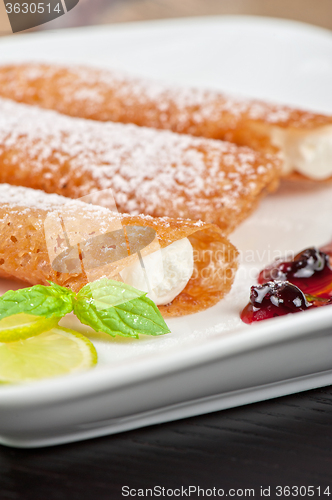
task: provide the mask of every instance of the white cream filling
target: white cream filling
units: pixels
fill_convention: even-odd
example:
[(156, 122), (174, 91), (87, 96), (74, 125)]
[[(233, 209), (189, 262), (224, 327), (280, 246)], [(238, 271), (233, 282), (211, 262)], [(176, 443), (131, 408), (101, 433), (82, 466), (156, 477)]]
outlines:
[[(167, 247), (152, 253), (142, 258), (142, 260), (135, 263), (121, 271), (120, 274), (124, 282), (140, 290), (147, 292), (147, 296), (151, 299), (158, 305), (163, 305), (172, 301), (186, 286), (193, 273), (194, 266), (193, 249), (190, 242), (186, 237), (173, 243)], [(144, 268), (142, 267), (141, 262), (143, 262)]]
[(271, 133), (271, 140), (272, 144), (280, 149), (284, 160), (284, 173), (288, 174), (295, 171), (315, 180), (323, 180), (332, 176), (332, 125), (328, 125), (309, 132), (298, 131), (294, 130), (290, 131), (286, 129), (274, 127)]

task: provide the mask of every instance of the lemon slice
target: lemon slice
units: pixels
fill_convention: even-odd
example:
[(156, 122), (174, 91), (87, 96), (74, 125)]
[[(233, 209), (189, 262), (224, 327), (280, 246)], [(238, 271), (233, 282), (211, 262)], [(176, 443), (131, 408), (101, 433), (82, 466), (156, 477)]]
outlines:
[(0, 383), (12, 383), (27, 382), (44, 378), (54, 377), (88, 369), (97, 363), (97, 353), (92, 343), (87, 338), (80, 334), (71, 330), (59, 327), (55, 327), (36, 336), (19, 341), (0, 344)]
[(31, 315), (24, 313), (20, 313), (2, 319), (0, 322), (0, 342), (12, 342), (37, 335), (57, 325), (59, 318), (46, 318), (39, 316)]

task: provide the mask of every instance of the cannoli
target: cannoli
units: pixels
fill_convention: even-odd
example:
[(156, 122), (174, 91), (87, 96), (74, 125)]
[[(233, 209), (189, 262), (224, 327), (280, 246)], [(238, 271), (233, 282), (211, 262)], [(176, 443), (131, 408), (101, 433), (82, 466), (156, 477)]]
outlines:
[(279, 152), (283, 162), (283, 174), (291, 178), (294, 171), (302, 177), (314, 180), (324, 180), (332, 177), (332, 117), (296, 109), (286, 106), (270, 104), (262, 101), (237, 99), (212, 90), (188, 89), (179, 89), (145, 80), (132, 78), (108, 71), (91, 68), (53, 66), (44, 64), (33, 63), (0, 67), (0, 95), (22, 102), (56, 110), (64, 114), (102, 121), (111, 121), (128, 123), (161, 129), (168, 129), (174, 132), (225, 140), (266, 152)]
[[(133, 216), (113, 212), (106, 208), (23, 187), (0, 184), (0, 277), (15, 278), (33, 284), (46, 284), (50, 281), (69, 288), (76, 292), (89, 282), (106, 277), (127, 283), (148, 292), (158, 305), (164, 316), (178, 316), (196, 312), (213, 306), (230, 290), (237, 267), (237, 251), (217, 226), (183, 219), (157, 218), (143, 215)], [(143, 284), (140, 269), (145, 273), (147, 285)], [(155, 280), (159, 272), (161, 278)]]
[(277, 186), (280, 173), (279, 161), (272, 155), (261, 154), (246, 148), (240, 148), (232, 144), (131, 125), (110, 122), (105, 123), (69, 117), (50, 111), (0, 98), (0, 181), (37, 189), (73, 198), (78, 198), (99, 190), (112, 189), (117, 211), (136, 215), (142, 213), (156, 217), (163, 216), (189, 218), (219, 225), (225, 234), (234, 229), (254, 208), (263, 195)]

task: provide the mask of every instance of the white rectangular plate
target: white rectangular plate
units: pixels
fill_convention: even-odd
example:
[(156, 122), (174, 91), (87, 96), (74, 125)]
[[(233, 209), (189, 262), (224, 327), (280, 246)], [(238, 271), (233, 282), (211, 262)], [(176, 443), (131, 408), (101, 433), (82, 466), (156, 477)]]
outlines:
[[(256, 212), (231, 235), (231, 240), (241, 251), (241, 265), (232, 292), (225, 300), (205, 312), (168, 322), (172, 333), (160, 338), (115, 339), (88, 331), (71, 316), (62, 321), (64, 325), (73, 326), (89, 336), (98, 349), (99, 363), (96, 369), (82, 374), (22, 386), (0, 387), (0, 442), (11, 446), (28, 447), (58, 444), (112, 433), (275, 397), (332, 383), (332, 308), (325, 308), (269, 321), (249, 327), (240, 323), (239, 312), (248, 300), (250, 286), (254, 283), (258, 271), (276, 257), (288, 252), (296, 252), (311, 245), (321, 245), (332, 239), (332, 186), (298, 186), (289, 184), (264, 200)], [(332, 37), (329, 32), (297, 23), (259, 18), (216, 17), (212, 18), (155, 22), (62, 31), (5, 38), (0, 40), (0, 64), (11, 61), (41, 60), (71, 63), (82, 63), (125, 70), (131, 73), (187, 85), (205, 86), (305, 107), (332, 114)], [(4, 279), (0, 284), (2, 293), (14, 285)]]

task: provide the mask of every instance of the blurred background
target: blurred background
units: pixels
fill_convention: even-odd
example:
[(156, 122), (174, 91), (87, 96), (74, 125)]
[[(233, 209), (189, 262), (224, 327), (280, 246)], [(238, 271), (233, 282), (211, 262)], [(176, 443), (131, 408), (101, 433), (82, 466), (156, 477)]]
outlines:
[(44, 30), (101, 24), (127, 22), (168, 18), (211, 15), (249, 15), (268, 16), (296, 20), (327, 28), (332, 30), (332, 0), (80, 0), (78, 5), (65, 15), (38, 27), (33, 30)]

